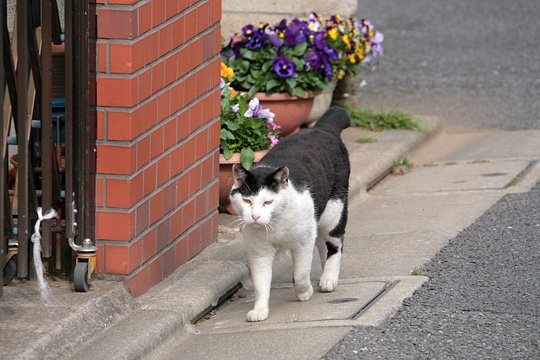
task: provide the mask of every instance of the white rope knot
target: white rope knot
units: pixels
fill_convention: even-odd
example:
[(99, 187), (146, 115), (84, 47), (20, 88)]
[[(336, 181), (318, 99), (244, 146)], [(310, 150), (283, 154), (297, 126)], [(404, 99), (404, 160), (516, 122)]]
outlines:
[(31, 237), (32, 242), (35, 243), (41, 240), (40, 228), (41, 222), (45, 220), (49, 220), (57, 216), (57, 214), (55, 210), (54, 209), (50, 209), (44, 216), (42, 213), (42, 208), (38, 206), (37, 211), (38, 219), (35, 224), (34, 228), (34, 232)]
[(42, 237), (40, 232), (40, 228), (41, 222), (45, 220), (49, 220), (57, 216), (56, 210), (50, 209), (44, 216), (42, 213), (42, 208), (38, 206), (37, 211), (38, 219), (35, 224), (34, 228), (34, 232), (31, 237), (31, 241), (34, 243), (33, 252), (33, 256), (35, 268), (36, 273), (40, 289), (42, 299), (46, 302), (51, 303), (53, 299), (49, 288), (47, 284), (44, 279), (44, 270), (41, 258), (41, 241)]

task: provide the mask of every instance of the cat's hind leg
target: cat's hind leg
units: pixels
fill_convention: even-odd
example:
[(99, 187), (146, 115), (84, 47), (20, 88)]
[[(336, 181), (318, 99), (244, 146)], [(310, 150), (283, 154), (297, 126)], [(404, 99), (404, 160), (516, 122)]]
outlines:
[(327, 259), (324, 266), (323, 273), (320, 280), (319, 284), (321, 292), (332, 292), (337, 288), (339, 277), (341, 263), (342, 253), (342, 238), (329, 237), (325, 240), (327, 248)]
[[(335, 290), (338, 284), (342, 255), (344, 234), (347, 217), (347, 204), (346, 200), (336, 199), (331, 199), (328, 203), (319, 221), (319, 234), (317, 245), (321, 253), (326, 247), (326, 258), (323, 264), (323, 272), (319, 284), (321, 292), (331, 292)], [(321, 254), (321, 261), (323, 256)]]

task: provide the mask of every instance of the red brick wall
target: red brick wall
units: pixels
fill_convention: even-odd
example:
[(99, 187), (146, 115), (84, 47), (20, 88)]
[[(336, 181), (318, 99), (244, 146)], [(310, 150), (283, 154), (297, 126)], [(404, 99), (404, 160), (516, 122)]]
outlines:
[(101, 0), (97, 6), (97, 99), (98, 121), (96, 198), (96, 240), (98, 247), (98, 272), (125, 275), (126, 286), (135, 295), (141, 294), (170, 274), (179, 266), (194, 256), (217, 238), (219, 114), (220, 110), (220, 36), (221, 0)]

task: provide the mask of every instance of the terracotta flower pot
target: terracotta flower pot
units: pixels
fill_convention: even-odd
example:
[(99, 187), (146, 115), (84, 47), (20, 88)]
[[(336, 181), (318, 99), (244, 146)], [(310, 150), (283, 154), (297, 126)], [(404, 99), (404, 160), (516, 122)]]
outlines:
[[(240, 153), (234, 153), (232, 157), (228, 160), (224, 158), (222, 154), (220, 154), (219, 159), (220, 164), (219, 175), (219, 187), (220, 191), (219, 196), (219, 204), (228, 212), (233, 215), (237, 215), (230, 203), (229, 195), (234, 181), (233, 179), (232, 166), (240, 163)], [(267, 154), (267, 150), (263, 151), (255, 152), (255, 156), (254, 163), (258, 162)]]
[(288, 94), (278, 93), (272, 94), (268, 96), (262, 93), (255, 94), (263, 108), (269, 108), (275, 115), (274, 122), (280, 126), (281, 126), (280, 135), (283, 137), (291, 134), (297, 132), (306, 119), (313, 105), (313, 96), (301, 97), (292, 96)]

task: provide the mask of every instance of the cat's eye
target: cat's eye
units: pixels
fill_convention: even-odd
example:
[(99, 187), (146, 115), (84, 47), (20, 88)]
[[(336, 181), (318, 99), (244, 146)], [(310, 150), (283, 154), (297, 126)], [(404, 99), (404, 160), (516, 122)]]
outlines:
[(252, 203), (250, 199), (245, 198), (242, 200), (246, 203), (251, 205)]
[(273, 200), (268, 200), (264, 202), (264, 205), (269, 205), (273, 203)]

